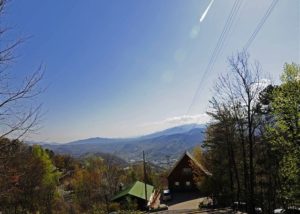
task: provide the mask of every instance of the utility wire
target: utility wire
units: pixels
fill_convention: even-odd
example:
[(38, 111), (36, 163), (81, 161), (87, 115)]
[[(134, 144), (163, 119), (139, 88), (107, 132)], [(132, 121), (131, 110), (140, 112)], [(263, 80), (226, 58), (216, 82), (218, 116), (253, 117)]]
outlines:
[(198, 85), (195, 93), (192, 99), (192, 101), (190, 105), (187, 110), (187, 114), (189, 113), (195, 101), (199, 91), (208, 72), (212, 70), (214, 66), (215, 62), (221, 51), (225, 40), (230, 29), (235, 19), (237, 13), (240, 8), (241, 4), (241, 1), (239, 0), (235, 0), (229, 15), (223, 28), (222, 32), (219, 37), (218, 41), (210, 58), (209, 62), (206, 67), (200, 81)]
[[(241, 6), (241, 2), (238, 1), (240, 0), (236, 0), (227, 19), (226, 23), (220, 36), (217, 44), (212, 55), (203, 75), (200, 81), (192, 100), (192, 102), (187, 111), (187, 115), (189, 113), (194, 103), (205, 78), (208, 72), (209, 72), (213, 69), (215, 62), (221, 51), (229, 31), (234, 21), (236, 15)], [(274, 9), (279, 0), (273, 0), (264, 15), (260, 20), (258, 24), (244, 47), (245, 52), (249, 48), (266, 21)]]
[[(206, 77), (207, 73), (213, 69), (215, 62), (221, 51), (229, 31), (239, 10), (242, 3), (238, 0), (236, 0), (226, 21), (226, 23), (219, 38), (216, 46), (210, 58), (209, 62), (206, 67), (204, 74), (203, 74), (195, 93), (193, 97), (192, 102), (188, 109), (186, 114), (188, 114), (190, 111), (195, 101), (199, 91), (201, 87), (205, 77)], [(264, 15), (259, 22), (257, 26), (252, 34), (244, 47), (245, 52), (250, 46), (254, 40), (268, 18), (272, 12), (279, 0), (273, 0), (271, 4)], [(196, 125), (195, 123), (194, 126)]]
[[(199, 91), (205, 78), (207, 73), (213, 69), (214, 64), (222, 49), (224, 42), (226, 39), (233, 23), (240, 8), (242, 0), (235, 0), (235, 1), (228, 16), (225, 24), (219, 37), (216, 45), (204, 72), (198, 85), (195, 93), (192, 99), (192, 103), (191, 104), (187, 110), (186, 115), (189, 113), (195, 101)], [(192, 127), (192, 129), (196, 127), (197, 122), (195, 122)], [(187, 136), (183, 136), (183, 140), (185, 140)]]
[(247, 50), (250, 46), (263, 26), (266, 21), (272, 12), (279, 0), (273, 0), (263, 17), (261, 19), (257, 26), (244, 47), (244, 50), (247, 51)]
[(275, 7), (279, 0), (273, 0), (267, 10), (263, 16), (260, 20), (255, 29), (251, 35), (249, 39), (244, 47), (244, 51), (248, 51), (247, 50), (251, 45), (254, 40), (255, 40), (256, 36), (259, 32), (270, 15)]

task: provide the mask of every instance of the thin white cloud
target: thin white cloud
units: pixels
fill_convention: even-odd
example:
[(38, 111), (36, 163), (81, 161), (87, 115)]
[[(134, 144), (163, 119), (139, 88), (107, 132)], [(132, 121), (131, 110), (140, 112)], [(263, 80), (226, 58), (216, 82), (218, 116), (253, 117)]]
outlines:
[(193, 123), (200, 124), (205, 124), (209, 122), (210, 122), (211, 119), (210, 116), (205, 113), (201, 114), (193, 115), (191, 115), (173, 116), (175, 117), (168, 118), (164, 120), (150, 123), (144, 124), (144, 126), (172, 126), (188, 124), (195, 124)]
[(207, 14), (210, 9), (210, 8), (212, 5), (214, 1), (215, 0), (211, 0), (211, 1), (206, 9), (202, 15), (200, 19), (200, 22), (202, 22), (205, 18)]
[(164, 123), (171, 124), (179, 124), (177, 125), (184, 124), (196, 123), (199, 124), (204, 124), (209, 122), (210, 118), (207, 114), (199, 114), (197, 115), (189, 115), (177, 116), (170, 118), (166, 119), (164, 122)]

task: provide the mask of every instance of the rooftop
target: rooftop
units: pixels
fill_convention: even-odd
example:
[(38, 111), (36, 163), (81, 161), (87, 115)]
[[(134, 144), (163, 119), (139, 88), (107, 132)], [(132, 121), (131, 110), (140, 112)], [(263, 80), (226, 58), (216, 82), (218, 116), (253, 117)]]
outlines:
[[(116, 200), (125, 196), (128, 195), (134, 196), (138, 198), (146, 200), (145, 195), (145, 183), (138, 181), (136, 181), (125, 189), (120, 192), (115, 196), (114, 196), (112, 200)], [(147, 199), (148, 201), (152, 193), (154, 188), (152, 185), (146, 184), (147, 190)]]

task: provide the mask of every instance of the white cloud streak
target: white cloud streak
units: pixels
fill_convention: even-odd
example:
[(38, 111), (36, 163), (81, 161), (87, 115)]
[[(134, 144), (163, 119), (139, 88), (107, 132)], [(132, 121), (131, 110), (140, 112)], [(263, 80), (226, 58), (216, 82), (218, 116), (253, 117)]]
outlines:
[(212, 5), (214, 1), (215, 0), (211, 0), (211, 1), (206, 9), (202, 15), (200, 19), (200, 22), (202, 22), (205, 18), (207, 14), (210, 9), (210, 8)]
[(175, 117), (168, 118), (162, 121), (155, 122), (144, 124), (144, 126), (166, 126), (166, 127), (170, 126), (174, 126), (188, 124), (205, 124), (209, 122), (210, 122), (211, 119), (210, 116), (204, 113), (203, 114), (191, 115), (173, 116)]

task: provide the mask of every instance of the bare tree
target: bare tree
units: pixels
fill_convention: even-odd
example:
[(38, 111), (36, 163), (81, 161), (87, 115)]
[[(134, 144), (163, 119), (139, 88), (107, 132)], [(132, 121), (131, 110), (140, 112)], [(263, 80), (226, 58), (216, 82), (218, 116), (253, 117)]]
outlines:
[[(231, 103), (227, 101), (222, 100), (218, 100), (214, 98), (210, 101), (212, 109), (210, 112), (206, 112), (217, 122), (214, 127), (218, 127), (218, 133), (224, 143), (227, 154), (228, 160), (228, 172), (230, 180), (230, 187), (232, 194), (234, 191), (234, 186), (236, 186), (236, 195), (235, 199), (239, 202), (241, 189), (240, 184), (240, 177), (237, 164), (236, 145), (236, 135), (235, 137), (236, 128), (235, 119), (231, 110)], [(217, 86), (216, 85), (216, 90), (222, 89)], [(234, 181), (235, 178), (235, 183)]]
[(260, 119), (257, 115), (257, 105), (260, 93), (264, 87), (261, 80), (261, 72), (260, 65), (256, 62), (252, 64), (249, 63), (249, 55), (244, 52), (240, 52), (236, 55), (228, 59), (231, 71), (229, 74), (220, 76), (216, 88), (215, 105), (218, 104), (219, 108), (222, 107), (222, 111), (227, 110), (229, 114), (234, 118), (235, 127), (237, 131), (239, 139), (242, 145), (242, 155), (244, 175), (244, 184), (247, 201), (249, 205), (249, 212), (254, 214), (254, 191), (255, 185), (254, 152), (254, 146), (256, 138), (256, 133), (260, 123)]
[[(23, 174), (14, 170), (11, 163), (24, 158), (27, 153), (19, 151), (21, 149), (25, 150), (18, 140), (8, 140), (8, 138), (20, 139), (27, 133), (36, 130), (39, 122), (41, 109), (41, 105), (37, 103), (36, 97), (43, 91), (39, 86), (40, 81), (42, 80), (43, 74), (40, 67), (34, 72), (21, 80), (21, 83), (18, 83), (20, 78), (13, 78), (12, 68), (11, 68), (16, 58), (14, 54), (15, 49), (25, 40), (21, 39), (17, 39), (12, 41), (7, 38), (7, 33), (10, 29), (4, 26), (0, 22), (0, 187), (0, 195), (2, 198), (11, 192), (11, 189), (17, 188), (15, 184), (10, 181), (15, 177), (23, 176)], [(2, 20), (7, 2), (4, 0), (0, 0), (0, 20)], [(26, 167), (31, 165), (27, 163)]]
[(250, 213), (255, 213), (254, 196), (254, 189), (255, 181), (254, 172), (255, 174), (253, 161), (254, 159), (254, 154), (253, 152), (254, 148), (255, 136), (255, 132), (258, 128), (259, 124), (256, 119), (257, 111), (256, 107), (260, 92), (262, 91), (260, 76), (260, 72), (261, 70), (259, 64), (255, 63), (254, 65), (250, 65), (248, 61), (249, 55), (244, 52), (238, 53), (236, 57), (232, 57), (229, 61), (230, 65), (235, 76), (235, 79), (233, 87), (236, 95), (241, 98), (243, 106), (245, 107), (245, 117), (247, 128), (247, 133), (249, 148), (249, 197)]
[[(41, 66), (34, 72), (30, 75), (24, 78), (21, 84), (17, 84), (18, 80), (13, 78), (11, 66), (15, 59), (14, 51), (25, 39), (17, 39), (11, 42), (6, 37), (7, 33), (10, 29), (2, 24), (0, 27), (0, 138), (8, 137), (17, 139), (22, 137), (28, 132), (36, 130), (40, 115), (41, 105), (36, 103), (35, 98), (43, 91), (39, 86), (40, 81), (42, 80), (43, 74)], [(0, 18), (4, 16), (5, 7), (7, 4), (7, 0), (0, 0)]]

